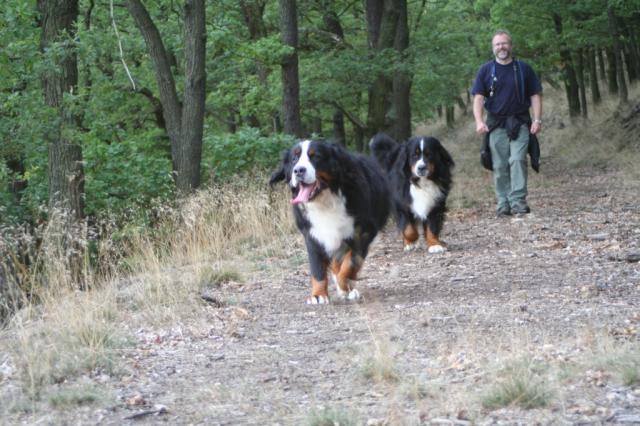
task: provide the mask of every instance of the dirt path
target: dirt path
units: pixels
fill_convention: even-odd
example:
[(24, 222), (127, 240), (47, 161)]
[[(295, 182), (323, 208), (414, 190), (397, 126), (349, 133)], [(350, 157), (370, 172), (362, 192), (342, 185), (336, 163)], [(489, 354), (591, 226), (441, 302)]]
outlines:
[[(640, 423), (640, 385), (624, 386), (614, 373), (615, 353), (627, 342), (638, 342), (637, 327), (640, 322), (640, 214), (638, 210), (639, 182), (623, 182), (614, 174), (568, 175), (550, 169), (551, 178), (538, 178), (529, 198), (533, 213), (520, 218), (495, 219), (491, 204), (449, 215), (444, 234), (450, 250), (444, 255), (428, 255), (423, 247), (405, 254), (391, 225), (374, 245), (358, 286), (364, 297), (363, 303), (311, 307), (303, 304), (308, 291), (307, 265), (282, 266), (281, 277), (258, 276), (245, 284), (225, 284), (219, 295), (225, 307), (207, 306), (204, 316), (188, 324), (176, 324), (172, 330), (134, 330), (138, 343), (124, 358), (130, 372), (121, 378), (97, 377), (117, 395), (111, 406), (53, 413), (40, 419), (45, 423), (157, 424), (309, 424), (315, 411), (324, 420), (328, 411), (353, 424), (623, 424)], [(548, 397), (546, 407), (526, 410), (513, 406), (491, 410), (482, 407), (482, 401), (515, 365), (542, 378)], [(637, 353), (631, 362), (640, 367)]]

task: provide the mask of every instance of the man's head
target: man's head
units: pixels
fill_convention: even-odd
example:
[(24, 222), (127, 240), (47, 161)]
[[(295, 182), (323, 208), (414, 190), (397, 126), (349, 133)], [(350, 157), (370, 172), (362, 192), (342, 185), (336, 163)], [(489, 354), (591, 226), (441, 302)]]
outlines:
[(494, 34), (492, 40), (492, 48), (494, 55), (499, 62), (507, 63), (511, 61), (512, 55), (512, 38), (509, 32), (505, 30), (497, 30)]

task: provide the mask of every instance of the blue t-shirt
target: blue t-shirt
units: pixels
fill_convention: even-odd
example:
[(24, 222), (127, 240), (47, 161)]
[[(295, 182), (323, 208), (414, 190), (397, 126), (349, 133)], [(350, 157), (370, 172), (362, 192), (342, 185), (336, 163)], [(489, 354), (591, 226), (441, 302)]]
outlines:
[(526, 113), (531, 105), (530, 98), (531, 96), (542, 92), (542, 86), (533, 69), (525, 62), (514, 59), (510, 64), (503, 65), (494, 60), (484, 64), (479, 69), (471, 91), (473, 95), (479, 94), (485, 96), (485, 107), (489, 112), (499, 115), (512, 115)]

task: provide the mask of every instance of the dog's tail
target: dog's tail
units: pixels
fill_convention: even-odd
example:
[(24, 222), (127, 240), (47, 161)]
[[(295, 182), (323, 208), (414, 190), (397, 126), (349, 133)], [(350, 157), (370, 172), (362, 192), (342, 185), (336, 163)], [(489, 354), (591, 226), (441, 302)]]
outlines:
[(380, 166), (386, 171), (390, 171), (398, 155), (400, 145), (395, 140), (385, 133), (378, 133), (370, 140), (369, 147), (372, 154)]

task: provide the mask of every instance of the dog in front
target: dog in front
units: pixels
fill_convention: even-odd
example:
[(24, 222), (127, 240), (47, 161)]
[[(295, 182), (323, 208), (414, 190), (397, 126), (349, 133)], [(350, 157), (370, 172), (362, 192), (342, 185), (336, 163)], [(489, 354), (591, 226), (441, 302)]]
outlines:
[(328, 283), (328, 270), (335, 280), (338, 295), (349, 300), (358, 300), (360, 296), (353, 283), (367, 255), (370, 244), (385, 224), (389, 214), (389, 191), (386, 179), (373, 159), (366, 156), (349, 153), (345, 148), (320, 140), (305, 140), (296, 144), (283, 155), (281, 166), (271, 176), (270, 185), (284, 180), (290, 187), (292, 195), (291, 201), (297, 227), (304, 237), (309, 259), (311, 276), (311, 295), (306, 302), (312, 304), (329, 304)]

